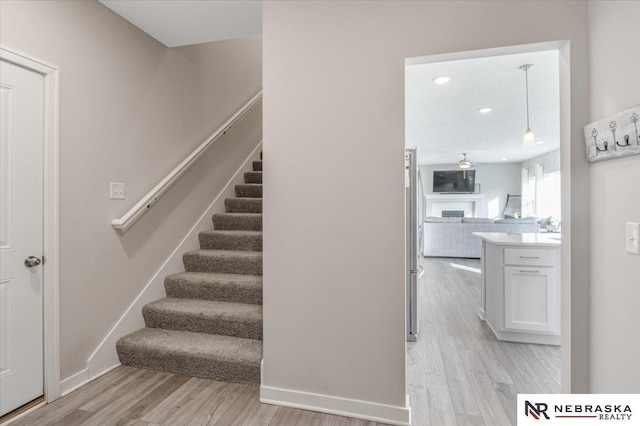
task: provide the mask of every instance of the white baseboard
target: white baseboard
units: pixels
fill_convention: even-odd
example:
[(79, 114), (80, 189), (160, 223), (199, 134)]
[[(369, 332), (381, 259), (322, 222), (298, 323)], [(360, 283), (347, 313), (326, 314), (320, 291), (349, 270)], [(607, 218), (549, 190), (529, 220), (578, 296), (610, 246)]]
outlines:
[(62, 397), (70, 393), (89, 382), (89, 373), (87, 368), (80, 371), (65, 379), (60, 382), (60, 386), (61, 396)]
[(331, 414), (377, 422), (393, 425), (406, 426), (411, 426), (411, 410), (407, 399), (406, 407), (395, 406), (371, 402), (291, 390), (266, 386), (260, 386), (260, 402), (270, 404)]
[(83, 386), (107, 373), (116, 368), (122, 365), (118, 362), (117, 364), (105, 370), (100, 372), (93, 376), (89, 376), (89, 370), (85, 369), (61, 381), (60, 384), (61, 393), (60, 397), (63, 397), (69, 394)]
[(259, 158), (259, 153), (263, 143), (260, 142), (230, 179), (186, 235), (156, 272), (104, 338), (89, 358), (87, 362), (88, 371), (87, 376), (91, 380), (120, 364), (116, 351), (116, 343), (119, 338), (144, 327), (144, 322), (141, 312), (144, 305), (158, 299), (165, 297), (164, 282), (165, 276), (184, 271), (182, 253), (200, 248), (198, 238), (199, 232), (211, 229), (211, 216), (215, 213), (224, 212), (224, 198), (235, 196), (235, 184), (244, 183), (244, 172), (252, 170), (252, 161)]

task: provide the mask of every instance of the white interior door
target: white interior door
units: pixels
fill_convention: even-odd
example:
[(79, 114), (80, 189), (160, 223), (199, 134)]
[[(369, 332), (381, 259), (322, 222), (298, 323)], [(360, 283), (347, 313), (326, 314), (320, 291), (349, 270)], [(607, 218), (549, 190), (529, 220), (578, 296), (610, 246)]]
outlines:
[[(43, 180), (44, 118), (44, 79), (42, 75), (5, 61), (0, 61), (0, 394), (0, 416), (44, 394), (43, 393), (43, 264), (37, 264), (43, 253)], [(27, 265), (30, 255), (32, 267)]]

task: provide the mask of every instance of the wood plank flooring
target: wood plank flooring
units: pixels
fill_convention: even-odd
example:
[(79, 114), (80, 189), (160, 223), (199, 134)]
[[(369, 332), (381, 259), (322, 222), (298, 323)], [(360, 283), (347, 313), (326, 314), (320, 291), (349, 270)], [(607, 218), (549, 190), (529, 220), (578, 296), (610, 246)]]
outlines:
[[(477, 318), (477, 308), (480, 295), (480, 275), (472, 271), (454, 268), (451, 263), (479, 269), (479, 261), (464, 259), (423, 259), (425, 274), (419, 283), (420, 331), (418, 342), (408, 344), (408, 378), (414, 426), (515, 426), (515, 402), (517, 393), (559, 393), (560, 351), (557, 347), (499, 342), (488, 328)], [(381, 424), (331, 415), (259, 403), (259, 387), (226, 383), (126, 367), (119, 367), (74, 392), (16, 421), (15, 426), (35, 425), (88, 426), (128, 425), (251, 426), (266, 425), (301, 426), (376, 426)]]
[[(426, 258), (421, 260), (425, 273), (419, 283), (419, 334), (417, 343), (408, 343), (407, 351), (409, 392), (411, 400), (413, 424), (421, 426), (516, 426), (516, 393), (560, 393), (560, 348), (552, 346), (499, 342), (485, 323), (480, 321), (477, 315), (480, 296), (480, 274), (467, 268), (476, 268), (479, 272), (480, 262), (474, 259)], [(468, 269), (456, 268), (451, 264), (463, 266)]]
[(17, 420), (12, 426), (37, 426), (41, 425), (72, 426), (82, 425), (91, 426), (151, 426), (155, 425), (188, 426), (363, 426), (385, 426), (378, 423), (290, 408), (273, 406), (259, 403), (259, 386), (226, 383), (128, 367), (119, 367), (72, 393)]

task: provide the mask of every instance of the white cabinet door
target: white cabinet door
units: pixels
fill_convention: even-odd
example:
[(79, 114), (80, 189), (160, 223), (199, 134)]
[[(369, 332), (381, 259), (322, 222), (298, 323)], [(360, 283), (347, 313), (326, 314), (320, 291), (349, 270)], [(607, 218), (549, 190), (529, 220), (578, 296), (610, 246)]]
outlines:
[(482, 239), (481, 252), (481, 287), (480, 310), (479, 315), (482, 320), (486, 320), (486, 277), (487, 273), (486, 256), (486, 241)]
[(506, 266), (504, 270), (505, 278), (505, 329), (523, 331), (557, 333), (557, 295), (556, 268), (535, 267), (527, 266)]
[[(0, 61), (0, 304), (0, 416), (42, 395), (43, 391), (43, 264), (36, 264), (43, 254), (43, 165), (44, 133), (44, 76), (7, 62)], [(24, 261), (30, 256), (36, 257), (29, 263)]]

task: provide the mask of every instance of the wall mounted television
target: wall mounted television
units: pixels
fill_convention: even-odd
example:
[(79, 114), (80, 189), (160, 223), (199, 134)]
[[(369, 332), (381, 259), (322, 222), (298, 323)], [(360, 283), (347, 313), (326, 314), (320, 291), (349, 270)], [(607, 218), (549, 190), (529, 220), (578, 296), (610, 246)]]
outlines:
[(473, 193), (475, 185), (475, 170), (452, 170), (448, 171), (433, 171), (433, 193)]

